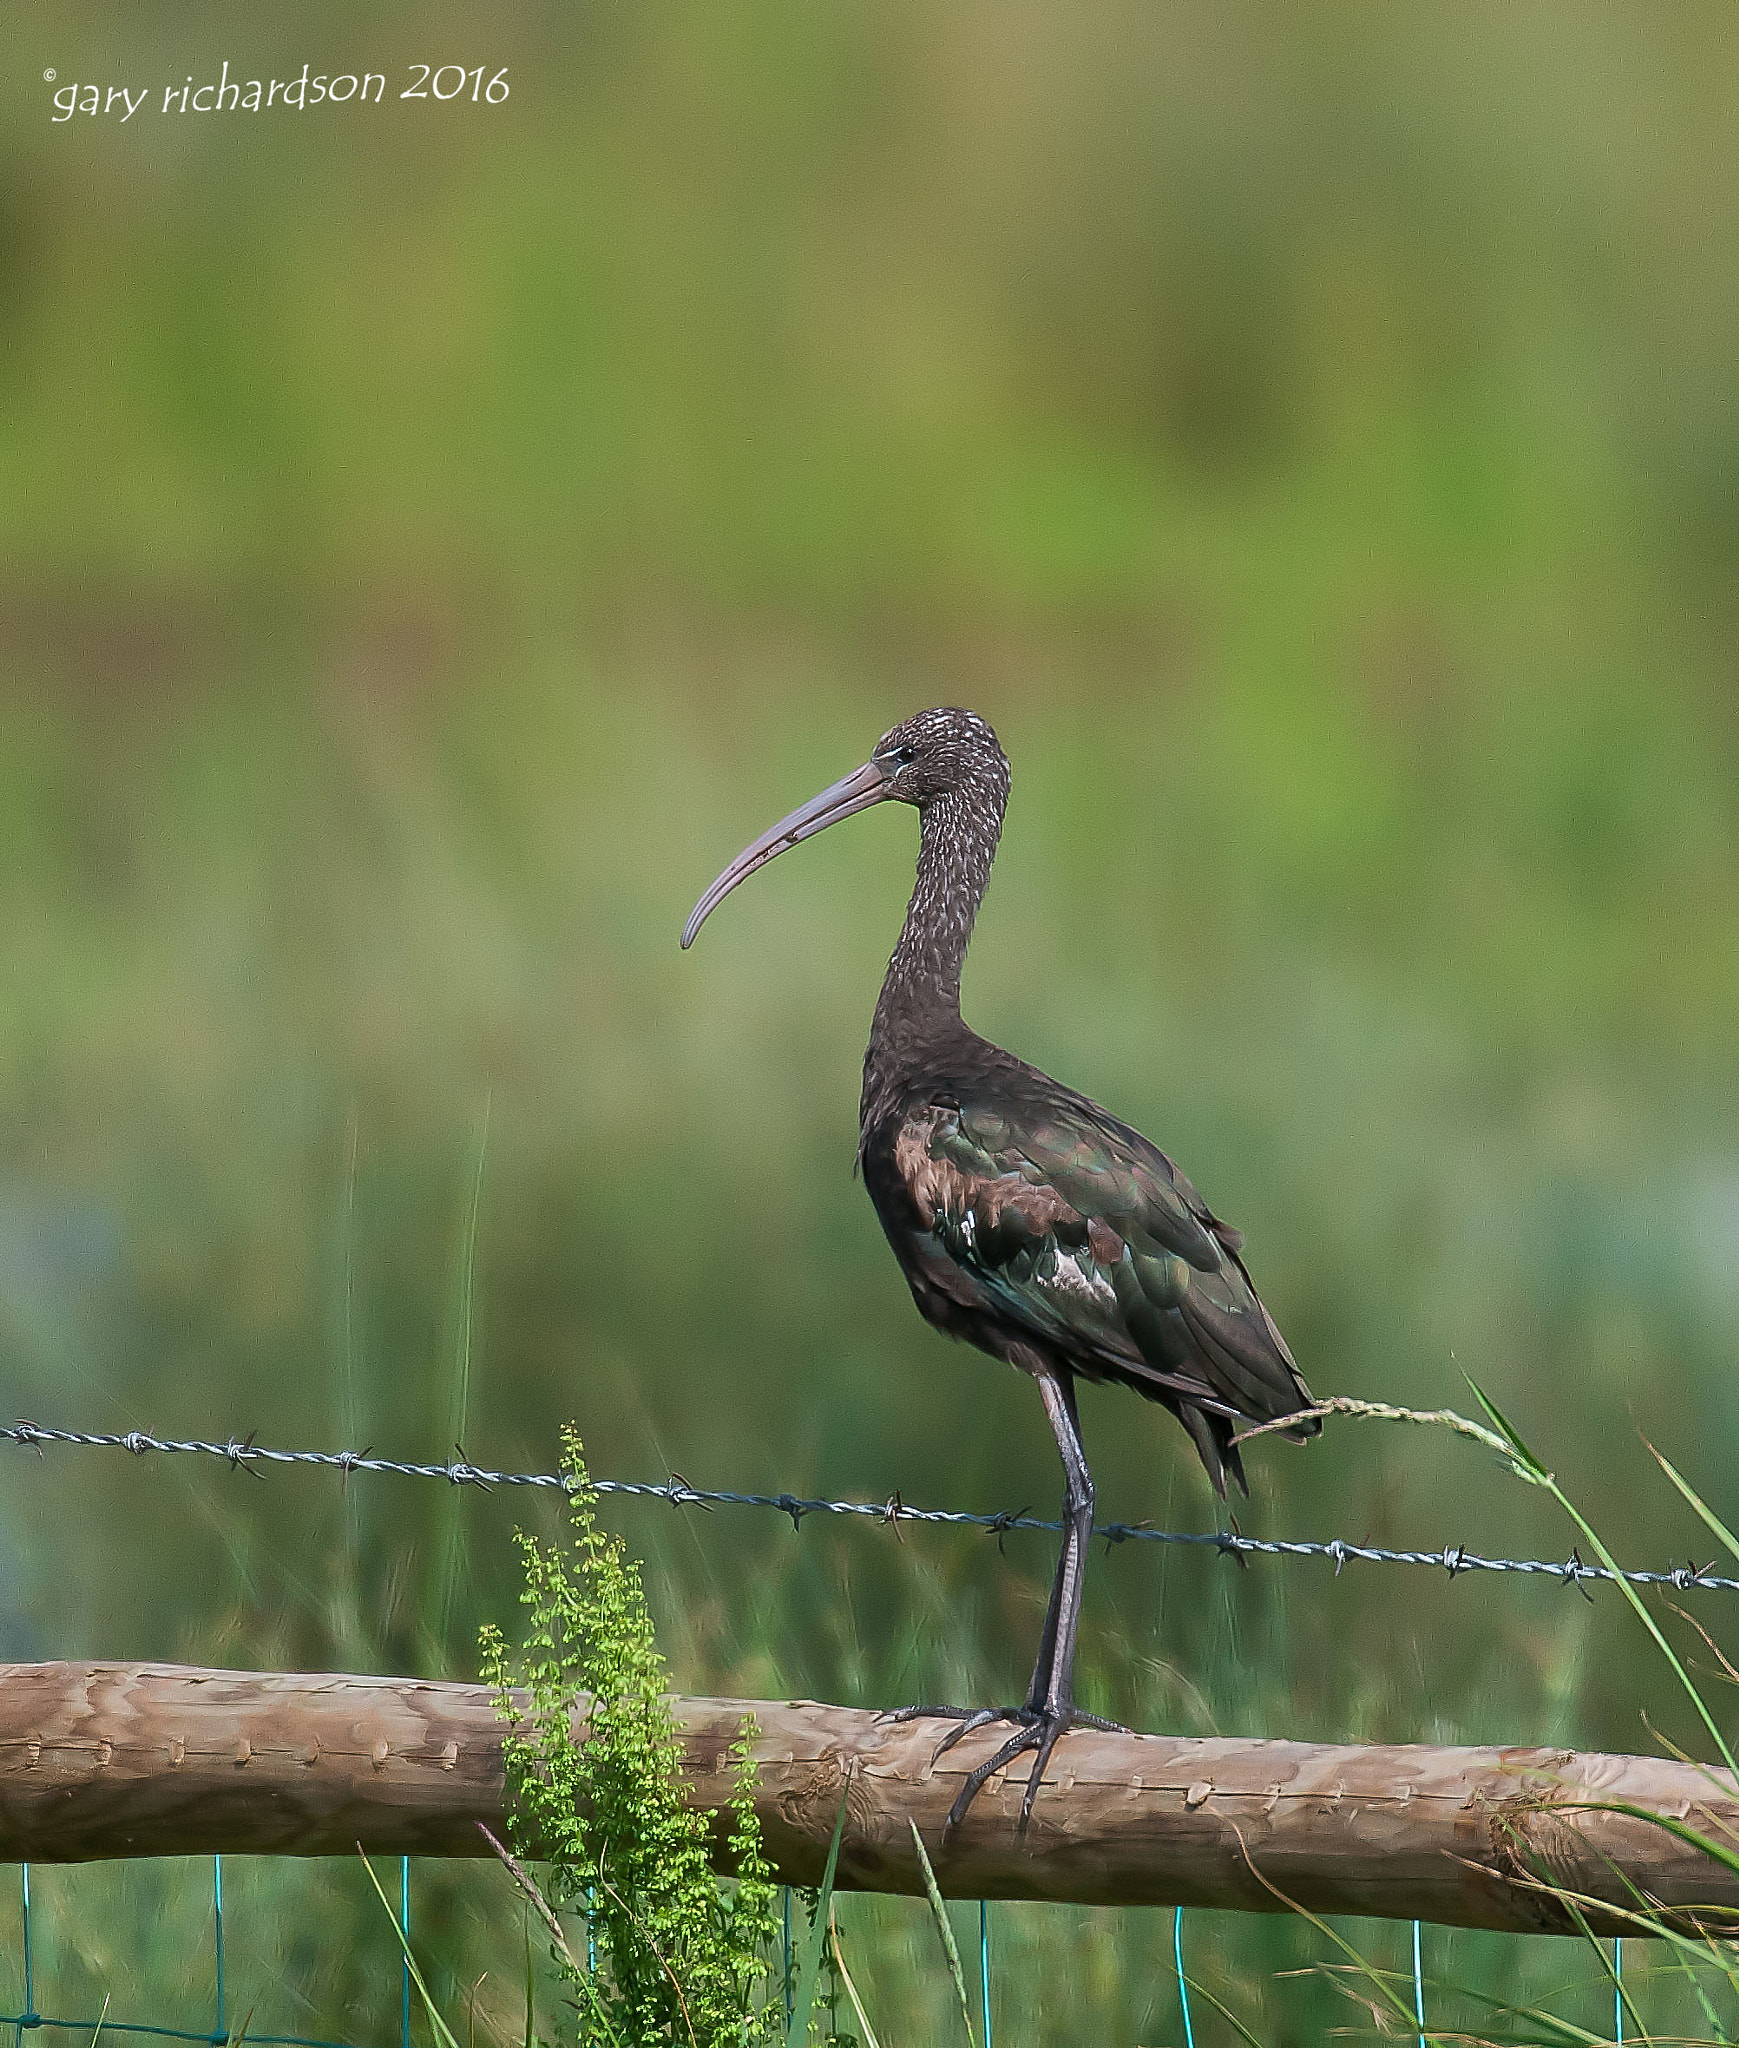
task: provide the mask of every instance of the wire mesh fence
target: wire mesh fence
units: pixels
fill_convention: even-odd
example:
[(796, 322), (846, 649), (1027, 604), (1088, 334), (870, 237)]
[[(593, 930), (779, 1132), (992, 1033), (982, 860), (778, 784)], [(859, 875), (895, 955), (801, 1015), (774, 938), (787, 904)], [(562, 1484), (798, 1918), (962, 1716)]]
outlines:
[[(245, 2040), (259, 2048), (362, 2048), (362, 2044), (339, 2041), (324, 2036), (256, 2031), (247, 2015), (238, 2020), (226, 1995), (224, 1857), (210, 1857), (211, 1903), (211, 2021), (205, 2028), (113, 2018), (106, 2005), (98, 2014), (73, 2017), (37, 2011), (36, 1909), (32, 1901), (30, 1863), (20, 1864), (18, 1940), (24, 2003), (17, 2013), (0, 2013), (0, 2027), (13, 2030), (15, 2048), (21, 2048), (27, 2032), (45, 2031), (84, 2034), (94, 2042), (105, 2034), (206, 2043), (219, 2048)], [(398, 1934), (402, 1952), (399, 1967), (397, 2048), (412, 2048), (412, 1858), (402, 1855), (399, 1864)], [(979, 1900), (977, 1982), (983, 2048), (993, 2048), (991, 1927), (989, 1901)], [(791, 2015), (793, 1973), (791, 1891), (786, 1887), (782, 1899), (781, 1976), (787, 2024)], [(596, 1946), (588, 1930), (588, 1963), (596, 1970)], [(1180, 1979), (1180, 1991), (1186, 2002), (1188, 1994)]]
[[(366, 2044), (336, 2040), (325, 2036), (257, 2031), (230, 2010), (225, 1979), (223, 1856), (213, 1856), (211, 1862), (211, 2021), (204, 2029), (112, 2017), (107, 2006), (99, 2013), (74, 2018), (36, 2010), (35, 1912), (32, 1905), (30, 1864), (20, 1865), (19, 1955), (24, 1995), (21, 2011), (0, 2014), (0, 2027), (13, 2030), (15, 2048), (22, 2048), (26, 2033), (42, 2031), (81, 2034), (95, 2042), (104, 2034), (211, 2044), (209, 2048), (227, 2048), (244, 2040), (261, 2048), (366, 2048)], [(398, 1927), (404, 1950), (399, 1973), (399, 2029), (393, 2048), (412, 2048), (412, 1981), (409, 1953), (413, 1930), (411, 1858), (400, 1857)], [(977, 1901), (976, 2003), (983, 2048), (994, 2048), (992, 1989), (994, 1975), (990, 1901)], [(1186, 2048), (1195, 2048), (1194, 2015), (1184, 1949), (1185, 1909), (1173, 1911), (1172, 1946), (1179, 2022)], [(1413, 2001), (1420, 2048), (1425, 2048), (1426, 2031), (1421, 1922), (1412, 1922)], [(790, 1890), (783, 1891), (781, 1971), (788, 2022), (793, 1977)], [(1624, 2041), (1622, 1995), (1615, 1993), (1616, 2040)], [(1621, 1969), (1622, 1942), (1613, 1942), (1615, 1970)], [(591, 1967), (596, 1968), (595, 1948), (590, 1950)]]
[[(26, 2033), (42, 2030), (84, 2034), (95, 2042), (103, 2033), (209, 2043), (218, 2048), (243, 2036), (260, 2048), (351, 2048), (346, 2044), (318, 2036), (254, 2031), (245, 2018), (238, 2024), (228, 2005), (225, 1968), (225, 1914), (222, 1855), (211, 1857), (211, 2023), (204, 2029), (116, 2018), (107, 2011), (75, 2018), (37, 2011), (36, 1912), (32, 1904), (30, 1863), (19, 1865), (19, 1955), (23, 1992), (22, 2010), (0, 2016), (0, 2026), (13, 2029), (15, 2048), (21, 2048)], [(411, 1936), (411, 1859), (400, 1857), (398, 1929), (405, 1953), (400, 1962), (400, 2024), (397, 2048), (411, 2048), (411, 1974), (408, 1950)]]
[[(19, 1866), (19, 1950), (24, 1996), (21, 2011), (0, 2014), (0, 2027), (13, 2030), (15, 2048), (22, 2048), (26, 2033), (42, 2031), (83, 2035), (95, 2042), (102, 2034), (204, 2043), (221, 2048), (246, 2040), (264, 2048), (370, 2048), (368, 2043), (340, 2041), (326, 2036), (256, 2031), (230, 2009), (225, 1980), (225, 1911), (222, 1856), (213, 1856), (211, 1863), (211, 2019), (205, 2028), (116, 2018), (108, 2009), (78, 2017), (39, 2012), (34, 2001), (37, 1976), (30, 1865)], [(399, 1966), (398, 2031), (391, 2048), (412, 2048), (412, 1979), (408, 1953), (412, 1939), (412, 1859), (403, 1856), (399, 1861), (398, 1929), (405, 1951)], [(976, 2005), (982, 2048), (994, 2048), (992, 1988), (995, 1970), (990, 1901), (977, 1901)], [(1186, 1909), (1172, 1911), (1171, 1946), (1177, 2016), (1184, 2048), (1195, 2048), (1195, 2015), (1185, 1948)], [(1428, 2037), (1423, 1925), (1411, 1922), (1411, 2001), (1418, 2048), (1426, 2048)], [(1611, 1943), (1613, 1983), (1613, 2040), (1626, 2042), (1622, 1938)], [(787, 1887), (783, 1895), (781, 1972), (788, 2023), (793, 1976), (791, 1894)], [(596, 1968), (596, 1948), (589, 1948), (591, 1966)]]
[[(1459, 1543), (1436, 1549), (1401, 1549), (1330, 1539), (1262, 1539), (1237, 1532), (1160, 1529), (1147, 1522), (1110, 1521), (1094, 1527), (1109, 1546), (1130, 1542), (1202, 1547), (1227, 1555), (1325, 1560), (1338, 1574), (1350, 1562), (1435, 1568), (1449, 1574), (1497, 1573), (1549, 1578), (1582, 1591), (1621, 1577), (1634, 1586), (1721, 1592), (1739, 1591), (1739, 1580), (1694, 1564), (1613, 1571), (1584, 1561), (1574, 1549), (1565, 1560), (1484, 1555)], [(500, 1471), (471, 1462), (458, 1446), (448, 1463), (397, 1460), (365, 1451), (290, 1449), (261, 1444), (252, 1435), (224, 1440), (167, 1438), (140, 1430), (121, 1432), (74, 1431), (21, 1420), (0, 1428), (0, 1440), (27, 1450), (119, 1450), (137, 1458), (155, 1454), (216, 1459), (238, 1474), (262, 1479), (268, 1471), (295, 1468), (432, 1481), (456, 1487), (570, 1490), (562, 1473)], [(18, 1954), (23, 1996), (19, 2011), (0, 2014), (0, 2028), (11, 2028), (18, 2048), (28, 2033), (47, 2031), (228, 2044), (244, 2038), (265, 2048), (370, 2048), (314, 2034), (257, 2032), (230, 2010), (225, 1977), (224, 1858), (214, 1855), (211, 1864), (210, 2018), (206, 2026), (179, 2025), (94, 2013), (76, 2017), (37, 2011), (37, 1932), (29, 1863), (19, 1866)], [(796, 1532), (811, 1515), (846, 1517), (895, 1530), (906, 1524), (977, 1529), (997, 1537), (1016, 1531), (1058, 1532), (1060, 1522), (1020, 1512), (930, 1508), (908, 1504), (898, 1494), (878, 1502), (697, 1487), (674, 1473), (666, 1481), (592, 1480), (598, 1495), (665, 1501), (675, 1508), (743, 1507), (787, 1516)], [(397, 2048), (410, 2048), (412, 2037), (412, 1870), (409, 1856), (399, 1858)], [(1170, 1945), (1178, 2024), (1185, 2048), (1196, 2048), (1195, 2013), (1185, 1947), (1185, 1910), (1174, 1908)], [(983, 2048), (992, 2048), (993, 1922), (989, 1901), (978, 1900), (976, 1989)], [(1411, 1922), (1411, 2007), (1418, 2048), (1431, 2037), (1427, 2014), (1424, 1927)], [(1621, 1939), (1610, 1942), (1614, 2042), (1625, 2042), (1627, 1999)], [(788, 1994), (792, 1974), (790, 1891), (786, 1892), (783, 1919), (783, 1972)]]

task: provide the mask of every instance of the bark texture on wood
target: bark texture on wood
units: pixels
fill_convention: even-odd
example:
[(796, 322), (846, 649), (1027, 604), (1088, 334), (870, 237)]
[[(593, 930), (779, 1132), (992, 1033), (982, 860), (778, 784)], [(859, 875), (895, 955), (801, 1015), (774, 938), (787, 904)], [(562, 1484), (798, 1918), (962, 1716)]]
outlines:
[[(1730, 1842), (1739, 1839), (1739, 1797), (1728, 1774), (1659, 1759), (1526, 1748), (1363, 1747), (1073, 1732), (1058, 1746), (1026, 1834), (1016, 1828), (1025, 1768), (990, 1781), (957, 1836), (944, 1844), (941, 1823), (964, 1775), (999, 1733), (993, 1726), (932, 1764), (941, 1722), (890, 1723), (869, 1712), (809, 1703), (678, 1699), (686, 1784), (695, 1803), (717, 1811), (731, 1794), (728, 1748), (752, 1713), (761, 1781), (756, 1801), (770, 1858), (787, 1882), (814, 1884), (849, 1783), (838, 1881), (847, 1887), (913, 1893), (923, 1886), (907, 1823), (918, 1823), (944, 1891), (954, 1896), (1283, 1910), (1288, 1900), (1320, 1913), (1373, 1915), (1530, 1932), (1570, 1930), (1563, 1908), (1533, 1887), (1539, 1878), (1620, 1905), (1642, 1894), (1685, 1917), (1739, 1923), (1739, 1880), (1653, 1822), (1586, 1808), (1614, 1801), (1635, 1805)], [(503, 1829), (502, 1728), (484, 1687), (349, 1675), (267, 1674), (135, 1664), (0, 1665), (0, 1860), (62, 1862), (157, 1854), (240, 1853), (475, 1855), (488, 1852), (476, 1822)]]

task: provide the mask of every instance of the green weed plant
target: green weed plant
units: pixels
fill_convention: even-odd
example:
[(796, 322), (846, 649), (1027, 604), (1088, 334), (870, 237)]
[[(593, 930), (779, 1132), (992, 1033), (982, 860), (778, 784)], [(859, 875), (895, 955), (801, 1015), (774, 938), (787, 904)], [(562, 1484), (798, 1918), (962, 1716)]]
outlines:
[[(754, 1806), (753, 1723), (747, 1719), (732, 1752), (736, 1776), (728, 1821), (729, 1880), (717, 1877), (708, 1863), (709, 1816), (685, 1803), (677, 1777), (680, 1743), (638, 1565), (596, 1522), (596, 1503), (578, 1435), (564, 1431), (562, 1468), (568, 1489), (572, 1541), (567, 1549), (518, 1533), (531, 1627), (520, 1656), (511, 1659), (498, 1629), (482, 1629), (482, 1670), (512, 1731), (505, 1740), (512, 1846), (543, 1865), (542, 1895), (554, 1916), (587, 1914), (596, 1968), (557, 1938), (550, 1957), (569, 1994), (576, 2040), (639, 2048), (670, 2041), (691, 2048), (750, 2048), (785, 2036), (783, 2000), (774, 1994), (775, 1883), (764, 1856)], [(576, 1709), (584, 1711), (583, 1739), (575, 1733)]]

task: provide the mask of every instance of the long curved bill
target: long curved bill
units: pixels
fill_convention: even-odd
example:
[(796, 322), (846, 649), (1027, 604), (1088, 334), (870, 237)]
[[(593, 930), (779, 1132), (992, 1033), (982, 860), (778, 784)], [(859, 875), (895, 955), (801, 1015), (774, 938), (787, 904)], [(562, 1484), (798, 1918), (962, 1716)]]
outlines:
[(731, 890), (785, 850), (842, 819), (883, 800), (890, 792), (890, 779), (874, 759), (833, 784), (785, 818), (746, 847), (712, 883), (694, 907), (682, 932), (681, 947), (689, 947), (707, 917)]

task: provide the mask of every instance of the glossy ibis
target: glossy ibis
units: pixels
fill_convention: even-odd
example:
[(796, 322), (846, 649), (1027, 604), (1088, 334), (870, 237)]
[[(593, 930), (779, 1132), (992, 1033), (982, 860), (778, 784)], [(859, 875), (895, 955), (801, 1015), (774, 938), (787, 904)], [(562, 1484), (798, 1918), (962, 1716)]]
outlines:
[[(968, 1776), (949, 1818), (958, 1823), (985, 1780), (1030, 1747), (1037, 1753), (1022, 1805), (1024, 1827), (1054, 1744), (1071, 1724), (1102, 1725), (1073, 1705), (1071, 1676), (1095, 1496), (1077, 1420), (1076, 1378), (1115, 1382), (1167, 1407), (1185, 1426), (1217, 1492), (1245, 1481), (1233, 1433), (1240, 1420), (1271, 1422), (1310, 1408), (1311, 1396), (1243, 1264), (1240, 1233), (1220, 1220), (1163, 1152), (1099, 1106), (973, 1033), (959, 1014), (960, 971), (998, 844), (1009, 788), (1009, 765), (989, 724), (970, 711), (937, 707), (885, 733), (869, 761), (779, 822), (739, 854), (698, 901), (681, 936), (686, 949), (709, 914), (736, 885), (791, 846), (854, 813), (891, 798), (917, 807), (922, 827), (916, 882), (875, 1012), (864, 1068), (858, 1156), (870, 1197), (920, 1311), (930, 1323), (1022, 1369), (1036, 1381), (1065, 1470), (1064, 1539), (1029, 1691), (1021, 1707), (1006, 1709), (911, 1708), (957, 1721), (941, 1748), (991, 1721), (1013, 1721), (1016, 1731)], [(1304, 1414), (1293, 1436), (1314, 1435), (1321, 1424)]]

